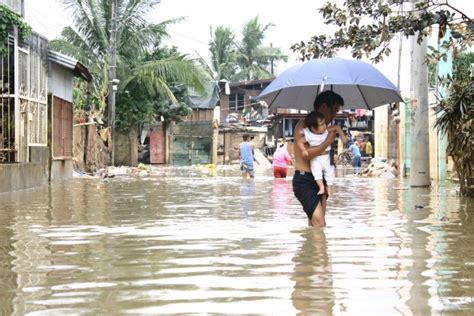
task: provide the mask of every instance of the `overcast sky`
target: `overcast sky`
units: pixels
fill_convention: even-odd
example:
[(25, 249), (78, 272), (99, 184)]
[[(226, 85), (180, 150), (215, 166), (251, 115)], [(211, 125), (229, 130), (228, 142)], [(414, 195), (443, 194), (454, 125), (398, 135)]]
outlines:
[[(238, 37), (245, 22), (258, 15), (261, 26), (270, 23), (275, 25), (269, 30), (264, 44), (279, 47), (289, 56), (289, 63), (279, 65), (281, 71), (297, 62), (297, 55), (290, 50), (290, 46), (297, 42), (309, 40), (312, 35), (327, 33), (332, 35), (335, 29), (324, 24), (318, 10), (326, 1), (322, 0), (239, 0), (235, 1), (227, 0), (164, 0), (150, 11), (150, 21), (159, 22), (178, 17), (186, 17), (186, 20), (169, 28), (172, 39), (169, 43), (179, 47), (182, 52), (190, 54), (198, 54), (208, 59), (208, 43), (210, 39), (210, 27), (221, 25), (227, 26), (234, 30)], [(57, 37), (64, 26), (68, 25), (71, 20), (59, 0), (25, 0), (26, 21), (33, 26), (34, 30), (50, 39)], [(375, 66), (381, 70), (395, 83), (397, 79), (398, 49), (398, 43), (392, 50), (393, 54), (383, 63)], [(450, 3), (461, 9), (467, 14), (472, 16), (474, 12), (472, 0), (451, 0)], [(405, 55), (409, 53), (409, 46), (408, 41), (404, 48)], [(409, 60), (401, 60), (406, 64)], [(332, 1), (342, 3), (342, 0)], [(351, 57), (346, 54), (341, 57)]]
[[(186, 17), (185, 21), (169, 27), (172, 38), (171, 43), (180, 47), (183, 52), (192, 54), (197, 52), (204, 57), (208, 57), (208, 44), (210, 37), (210, 27), (221, 25), (227, 26), (234, 30), (238, 37), (245, 22), (258, 15), (260, 23), (264, 25), (271, 23), (275, 25), (267, 31), (266, 44), (272, 43), (276, 47), (282, 48), (294, 61), (297, 55), (292, 53), (289, 47), (296, 42), (309, 39), (311, 35), (317, 32), (331, 29), (323, 24), (317, 10), (325, 1), (317, 0), (294, 0), (290, 1), (260, 0), (241, 0), (237, 1), (223, 0), (163, 0), (150, 11), (150, 20), (157, 22), (178, 17)], [(34, 28), (38, 32), (50, 39), (58, 36), (63, 27), (69, 23), (68, 12), (64, 11), (63, 6), (59, 0), (25, 0), (26, 19)]]

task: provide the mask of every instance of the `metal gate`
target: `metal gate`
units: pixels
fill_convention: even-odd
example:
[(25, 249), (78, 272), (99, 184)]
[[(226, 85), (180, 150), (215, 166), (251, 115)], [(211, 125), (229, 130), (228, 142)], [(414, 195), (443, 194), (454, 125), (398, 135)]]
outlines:
[(173, 165), (185, 165), (208, 164), (211, 162), (211, 150), (212, 138), (210, 137), (187, 135), (173, 135), (172, 156), (171, 161)]
[(15, 120), (15, 101), (14, 78), (14, 41), (11, 36), (8, 40), (8, 50), (6, 54), (0, 57), (0, 70), (1, 74), (0, 85), (0, 157), (0, 163), (9, 163), (17, 161), (15, 158), (17, 151), (15, 144), (15, 139), (17, 132), (14, 127), (19, 124)]
[(7, 43), (8, 47), (7, 54), (0, 57), (0, 100), (0, 162), (29, 162), (29, 146), (46, 147), (48, 134), (47, 125), (47, 68), (48, 64), (47, 57), (47, 40), (34, 32), (27, 41), (17, 41), (10, 35)]

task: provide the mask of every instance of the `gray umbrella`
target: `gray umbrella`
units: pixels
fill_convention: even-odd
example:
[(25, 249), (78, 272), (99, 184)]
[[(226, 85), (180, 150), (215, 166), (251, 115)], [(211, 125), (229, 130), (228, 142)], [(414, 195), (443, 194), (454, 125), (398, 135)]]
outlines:
[(270, 85), (265, 88), (258, 97), (266, 101), (270, 108), (288, 108), (312, 111), (315, 98), (322, 91), (331, 90), (343, 97), (345, 105), (343, 109), (366, 109), (370, 110), (378, 106), (395, 102), (404, 102), (397, 87), (373, 66), (363, 61), (338, 58), (329, 58), (327, 59), (315, 59), (293, 66), (282, 73), (272, 81)]

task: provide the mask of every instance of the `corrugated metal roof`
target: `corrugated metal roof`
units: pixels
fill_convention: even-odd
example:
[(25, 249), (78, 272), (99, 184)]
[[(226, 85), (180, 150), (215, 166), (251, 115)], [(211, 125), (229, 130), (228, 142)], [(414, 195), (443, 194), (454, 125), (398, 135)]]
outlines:
[(248, 81), (232, 82), (231, 81), (230, 86), (231, 88), (238, 87), (243, 87), (251, 85), (261, 85), (268, 84), (276, 78), (270, 78), (268, 79), (252, 80)]
[(76, 76), (80, 77), (89, 82), (92, 80), (92, 76), (87, 68), (82, 64), (75, 59), (66, 55), (53, 51), (48, 51), (48, 60), (73, 71)]

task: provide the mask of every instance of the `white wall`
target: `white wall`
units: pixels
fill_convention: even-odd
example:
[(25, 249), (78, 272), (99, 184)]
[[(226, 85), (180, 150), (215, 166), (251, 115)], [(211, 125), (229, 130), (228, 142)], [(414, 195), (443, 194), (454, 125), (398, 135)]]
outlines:
[(49, 84), (48, 91), (54, 95), (67, 101), (72, 102), (73, 81), (74, 77), (72, 71), (59, 66), (57, 64), (51, 63), (50, 71), (48, 80)]

